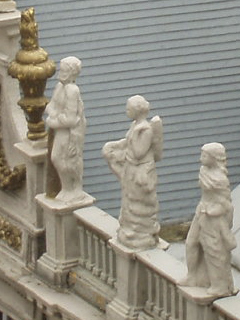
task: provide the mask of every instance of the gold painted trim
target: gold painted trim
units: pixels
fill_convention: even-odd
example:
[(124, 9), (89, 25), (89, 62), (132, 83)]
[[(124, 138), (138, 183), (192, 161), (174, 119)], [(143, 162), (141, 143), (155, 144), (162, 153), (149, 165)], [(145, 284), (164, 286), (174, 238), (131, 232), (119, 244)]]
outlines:
[[(2, 133), (0, 133), (0, 189), (3, 190), (14, 190), (18, 189), (22, 186), (26, 179), (26, 168), (24, 164), (16, 166), (12, 169), (10, 167), (7, 162), (3, 145), (3, 141)], [(1, 112), (2, 108), (0, 105), (0, 132), (1, 130), (2, 125)], [(1, 95), (1, 91), (0, 89), (0, 93)]]
[(7, 244), (8, 246), (16, 251), (20, 252), (22, 245), (22, 231), (11, 223), (6, 219), (1, 216), (0, 217), (0, 240), (1, 240)]
[(34, 8), (29, 8), (21, 13), (20, 33), (21, 37), (21, 48), (16, 55), (15, 60), (10, 63), (8, 71), (11, 76), (19, 80), (20, 85), (23, 96), (18, 103), (24, 111), (28, 125), (28, 130), (27, 137), (31, 140), (37, 140), (45, 138), (47, 135), (44, 122), (42, 118), (45, 108), (49, 100), (44, 95), (47, 78), (51, 77), (55, 72), (56, 68), (54, 61), (48, 59), (48, 53), (38, 45), (38, 26), (35, 20), (35, 12)]

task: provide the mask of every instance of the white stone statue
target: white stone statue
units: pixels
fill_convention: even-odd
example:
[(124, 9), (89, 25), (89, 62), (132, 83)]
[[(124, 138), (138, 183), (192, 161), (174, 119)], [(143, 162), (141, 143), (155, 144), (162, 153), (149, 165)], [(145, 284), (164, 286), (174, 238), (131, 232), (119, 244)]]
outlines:
[(203, 146), (200, 159), (202, 164), (199, 175), (199, 183), (202, 191), (202, 195), (189, 231), (186, 242), (186, 252), (188, 272), (187, 277), (180, 282), (181, 285), (207, 287), (207, 294), (217, 296), (225, 296), (230, 295), (234, 292), (233, 280), (231, 270), (231, 250), (236, 247), (236, 242), (233, 234), (231, 231), (233, 216), (233, 209), (226, 165), (226, 155), (224, 146), (219, 143), (210, 143)]
[(103, 154), (112, 170), (121, 182), (122, 192), (122, 197), (121, 210), (119, 219), (120, 227), (118, 231), (118, 238), (119, 242), (132, 249), (144, 249), (156, 246), (159, 240), (159, 233), (160, 227), (157, 216), (159, 208), (156, 191), (157, 175), (156, 173), (155, 162), (161, 159), (162, 145), (162, 120), (156, 115), (149, 123), (146, 119), (149, 109), (149, 103), (141, 96), (137, 95), (128, 99), (126, 109), (127, 116), (135, 121), (133, 121), (125, 138), (120, 140), (106, 143), (103, 149)]
[(46, 109), (48, 116), (46, 120), (48, 126), (54, 130), (54, 138), (51, 159), (58, 173), (61, 183), (61, 191), (57, 194), (56, 198), (63, 201), (68, 202), (76, 201), (80, 200), (85, 196), (82, 187), (83, 163), (83, 150), (86, 122), (84, 114), (84, 108), (79, 89), (75, 82), (75, 81), (81, 70), (81, 61), (75, 57), (68, 57), (60, 60), (59, 82), (56, 86), (53, 96)]

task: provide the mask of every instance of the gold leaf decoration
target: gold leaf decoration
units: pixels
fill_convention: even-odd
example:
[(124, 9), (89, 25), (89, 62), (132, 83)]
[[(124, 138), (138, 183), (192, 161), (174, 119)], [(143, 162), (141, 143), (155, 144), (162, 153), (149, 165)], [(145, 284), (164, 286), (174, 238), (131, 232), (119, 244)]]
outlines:
[(14, 61), (11, 62), (8, 69), (9, 74), (14, 78), (18, 78), (23, 95), (23, 96), (18, 103), (24, 111), (28, 125), (28, 130), (27, 137), (31, 140), (37, 140), (45, 138), (47, 134), (42, 116), (48, 101), (44, 94), (47, 78), (51, 77), (55, 72), (56, 68), (54, 61), (48, 59), (48, 53), (38, 45), (38, 26), (35, 20), (35, 12), (34, 8), (30, 8), (22, 12), (21, 17), (20, 29), (21, 39), (21, 48), (17, 53)]
[[(10, 168), (6, 159), (5, 153), (3, 145), (3, 138), (1, 132), (0, 135), (0, 189), (3, 190), (15, 190), (21, 187), (23, 184), (26, 178), (26, 168), (24, 164), (15, 167), (12, 169)], [(0, 109), (0, 132), (1, 130), (2, 126), (1, 111), (1, 107)]]
[(19, 252), (21, 250), (22, 242), (22, 234), (21, 230), (12, 224), (7, 220), (4, 218), (0, 216), (0, 240), (4, 241), (8, 246)]

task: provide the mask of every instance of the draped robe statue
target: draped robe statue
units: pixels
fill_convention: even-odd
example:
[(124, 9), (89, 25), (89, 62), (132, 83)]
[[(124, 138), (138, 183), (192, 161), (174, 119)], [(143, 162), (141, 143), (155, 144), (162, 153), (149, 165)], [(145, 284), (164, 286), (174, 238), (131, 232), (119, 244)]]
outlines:
[(62, 59), (60, 63), (59, 82), (56, 86), (53, 96), (50, 102), (47, 106), (46, 111), (48, 114), (46, 121), (49, 127), (53, 129), (54, 133), (53, 147), (51, 153), (51, 160), (59, 176), (61, 184), (61, 190), (56, 196), (56, 198), (65, 202), (69, 202), (78, 201), (84, 198), (84, 193), (82, 187), (83, 163), (83, 150), (86, 122), (84, 114), (84, 109), (80, 94), (79, 88), (75, 83), (76, 78), (80, 72), (81, 68), (81, 61), (74, 57), (69, 57)]
[(127, 116), (133, 120), (129, 130), (124, 139), (106, 143), (103, 149), (103, 154), (112, 170), (117, 176), (121, 183), (122, 191), (121, 211), (119, 219), (120, 227), (118, 231), (118, 240), (127, 247), (134, 249), (144, 249), (156, 246), (159, 240), (159, 233), (160, 227), (157, 216), (159, 208), (156, 191), (157, 178), (155, 162), (160, 160), (162, 148), (162, 123), (160, 118), (156, 115), (149, 123), (146, 118), (149, 108), (149, 103), (141, 96), (136, 95), (128, 99), (127, 106)]
[(187, 278), (180, 281), (180, 285), (191, 286), (199, 286), (208, 288), (207, 292), (209, 295), (220, 296), (231, 295), (234, 291), (232, 274), (231, 273), (231, 250), (236, 247), (236, 242), (234, 236), (231, 231), (233, 216), (233, 208), (231, 200), (231, 194), (227, 175), (225, 147), (219, 143), (210, 143), (202, 146), (201, 160), (202, 164), (199, 175), (199, 183), (202, 191), (202, 195), (189, 231), (186, 243), (186, 249), (188, 272)]

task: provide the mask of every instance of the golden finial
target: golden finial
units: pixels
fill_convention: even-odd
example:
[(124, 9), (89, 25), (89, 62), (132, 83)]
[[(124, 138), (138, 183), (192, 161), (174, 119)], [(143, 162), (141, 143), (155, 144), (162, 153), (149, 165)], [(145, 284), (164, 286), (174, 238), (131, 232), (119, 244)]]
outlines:
[(22, 12), (21, 17), (20, 29), (21, 41), (21, 46), (23, 50), (29, 50), (29, 51), (38, 49), (38, 26), (36, 22), (35, 21), (35, 15), (34, 8), (31, 8), (27, 10)]
[(56, 69), (54, 61), (48, 59), (48, 53), (38, 45), (38, 26), (35, 20), (35, 12), (34, 8), (30, 8), (22, 12), (21, 17), (20, 29), (21, 41), (21, 48), (16, 55), (15, 60), (10, 63), (8, 71), (11, 76), (19, 80), (23, 95), (23, 97), (18, 103), (24, 111), (28, 125), (28, 130), (27, 137), (31, 140), (38, 140), (44, 138), (47, 134), (42, 116), (48, 101), (44, 94), (47, 78), (51, 77), (55, 72)]

